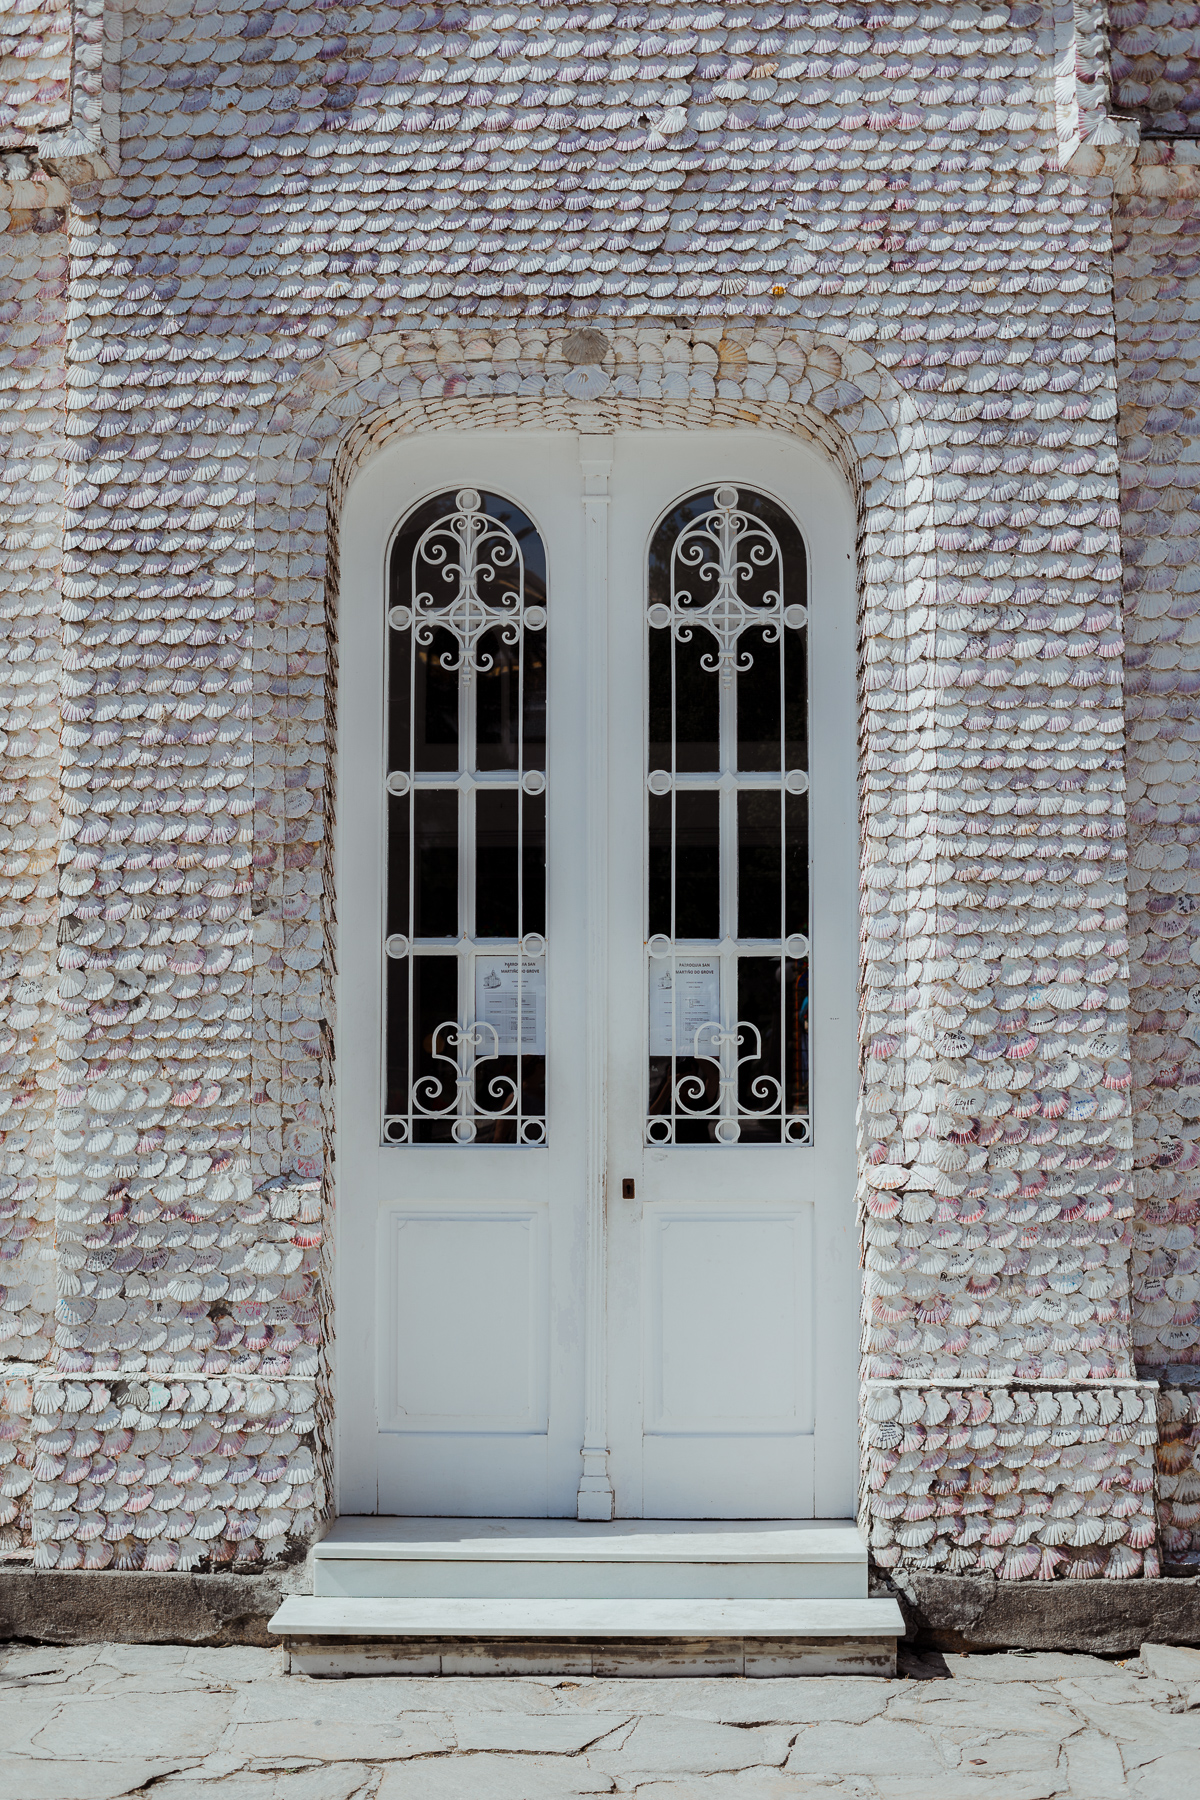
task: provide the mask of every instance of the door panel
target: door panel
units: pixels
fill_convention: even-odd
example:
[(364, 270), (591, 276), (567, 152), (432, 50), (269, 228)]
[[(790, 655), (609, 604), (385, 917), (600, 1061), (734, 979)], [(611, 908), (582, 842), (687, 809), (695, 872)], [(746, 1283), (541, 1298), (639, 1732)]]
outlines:
[(584, 957), (580, 792), (584, 781), (580, 468), (570, 435), (446, 433), (392, 445), (365, 467), (348, 492), (341, 537), (339, 812), (338, 1251), (339, 1509), (348, 1512), (561, 1516), (574, 1513), (582, 1432), (581, 1314), (584, 1110), (578, 970)]
[[(853, 1511), (857, 1322), (853, 1134), (856, 1085), (856, 898), (853, 511), (833, 471), (799, 444), (771, 433), (617, 434), (612, 483), (610, 740), (614, 830), (611, 853), (609, 1199), (610, 1456), (618, 1514), (699, 1517), (809, 1516)], [(641, 680), (634, 680), (633, 643), (641, 643)]]
[(546, 1432), (546, 1332), (549, 1310), (544, 1211), (476, 1208), (416, 1213), (394, 1207), (383, 1214), (385, 1252), (381, 1260), (384, 1326), (380, 1387), (386, 1428), (427, 1432)]
[(812, 1428), (805, 1295), (811, 1271), (810, 1211), (765, 1212), (748, 1202), (734, 1211), (722, 1206), (686, 1211), (656, 1205), (645, 1210), (646, 1315), (646, 1433), (791, 1432)]

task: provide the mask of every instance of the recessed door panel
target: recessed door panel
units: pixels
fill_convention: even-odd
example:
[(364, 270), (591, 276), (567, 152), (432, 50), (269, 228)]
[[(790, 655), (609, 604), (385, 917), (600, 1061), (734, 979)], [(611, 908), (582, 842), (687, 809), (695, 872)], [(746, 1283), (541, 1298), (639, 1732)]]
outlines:
[(546, 1428), (546, 1327), (548, 1304), (544, 1214), (538, 1212), (474, 1210), (388, 1211), (384, 1217), (383, 1296), (388, 1322), (382, 1384), (391, 1401), (385, 1428), (403, 1432), (544, 1432)]
[(661, 1207), (648, 1208), (645, 1219), (646, 1291), (646, 1433), (752, 1434), (811, 1431), (812, 1414), (808, 1336), (811, 1329), (811, 1211), (765, 1212), (750, 1205), (683, 1212)]

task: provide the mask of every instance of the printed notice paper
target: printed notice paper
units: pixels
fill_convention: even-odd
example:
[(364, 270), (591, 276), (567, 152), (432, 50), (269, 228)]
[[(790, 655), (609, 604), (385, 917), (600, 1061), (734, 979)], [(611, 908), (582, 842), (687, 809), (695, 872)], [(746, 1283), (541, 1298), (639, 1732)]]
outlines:
[[(695, 1032), (704, 1024), (720, 1021), (720, 995), (719, 958), (680, 956), (673, 959), (652, 960), (650, 964), (650, 1055), (671, 1055), (688, 1056), (695, 1054)], [(699, 1045), (702, 1054), (712, 1054), (712, 1034), (704, 1034)], [(675, 1046), (672, 1041), (672, 1001), (674, 997)]]
[[(546, 976), (544, 959), (514, 956), (479, 956), (475, 962), (475, 1020), (495, 1027), (498, 1041), (497, 1055), (515, 1055), (519, 1049), (523, 1055), (545, 1055)], [(480, 1054), (490, 1054), (490, 1036), (485, 1031), (480, 1049)], [(518, 1046), (518, 1005), (520, 1009), (520, 1042)]]

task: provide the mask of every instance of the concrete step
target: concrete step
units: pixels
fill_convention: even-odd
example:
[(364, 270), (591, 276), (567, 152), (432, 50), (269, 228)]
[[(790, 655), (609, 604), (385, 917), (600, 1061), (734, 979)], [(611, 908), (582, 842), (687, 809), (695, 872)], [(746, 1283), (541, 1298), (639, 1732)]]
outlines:
[(632, 1520), (608, 1524), (563, 1520), (342, 1517), (313, 1551), (314, 1597), (357, 1599), (593, 1600), (700, 1601), (866, 1600), (867, 1551), (852, 1521), (750, 1521)]
[(294, 1671), (315, 1675), (476, 1672), (707, 1673), (894, 1673), (897, 1638), (905, 1632), (901, 1613), (894, 1599), (664, 1599), (462, 1598), (392, 1599), (288, 1596), (271, 1621), (269, 1630), (285, 1639)]

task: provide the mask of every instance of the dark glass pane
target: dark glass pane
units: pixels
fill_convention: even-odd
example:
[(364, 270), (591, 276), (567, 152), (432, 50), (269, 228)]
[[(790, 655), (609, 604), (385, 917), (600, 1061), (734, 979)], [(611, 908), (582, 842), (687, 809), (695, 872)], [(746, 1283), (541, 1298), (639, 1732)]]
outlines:
[(457, 646), (450, 633), (442, 629), (436, 629), (429, 644), (416, 646), (414, 770), (433, 772), (453, 772), (459, 767), (458, 737), (459, 733), (459, 674), (443, 665), (443, 656), (454, 661)]
[(672, 796), (668, 794), (664, 796), (650, 795), (648, 803), (648, 935), (671, 934), (671, 882)]
[(544, 935), (546, 930), (546, 800), (544, 795), (523, 797), (523, 880), (522, 913), (518, 935), (536, 932)]
[(524, 769), (546, 769), (547, 660), (547, 635), (545, 630), (537, 632), (526, 630), (524, 637), (524, 678), (523, 682), (524, 730)]
[(475, 933), (477, 937), (515, 938), (518, 934), (518, 792), (514, 789), (496, 790), (482, 789), (476, 791), (476, 908)]
[(738, 1019), (743, 1027), (738, 1059), (747, 1058), (738, 1069), (738, 1098), (742, 1142), (781, 1142), (781, 1113), (782, 1109), (780, 1049), (783, 1035), (779, 957), (752, 957), (738, 959)]
[(412, 935), (409, 914), (409, 798), (389, 796), (387, 802), (387, 881), (386, 934)]
[(780, 793), (750, 790), (738, 794), (738, 917), (737, 934), (740, 939), (780, 937), (782, 808)]
[(785, 768), (808, 770), (809, 755), (807, 725), (808, 674), (807, 669), (807, 630), (784, 630), (785, 728)]
[(786, 1083), (786, 1107), (789, 1114), (807, 1114), (810, 1108), (809, 1085), (809, 958), (785, 960), (785, 971)]
[(737, 767), (746, 771), (777, 771), (781, 765), (780, 723), (782, 692), (782, 670), (780, 642), (768, 640), (763, 630), (746, 630), (739, 640), (740, 663), (750, 658), (750, 667), (739, 669), (736, 681), (737, 717)]
[(789, 796), (785, 796), (786, 845), (786, 872), (787, 878), (785, 935), (797, 932), (809, 935), (809, 886), (808, 795)]
[(505, 643), (500, 629), (483, 634), (479, 647), (480, 661), (490, 660), (491, 665), (477, 674), (476, 767), (481, 770), (516, 769), (519, 763), (520, 711), (520, 645)]
[(648, 599), (650, 604), (671, 604), (671, 553), (679, 534), (693, 520), (713, 507), (713, 490), (706, 490), (692, 495), (676, 504), (661, 522), (652, 539), (648, 563)]
[(668, 629), (650, 629), (648, 637), (648, 771), (672, 769), (672, 701), (671, 688), (672, 638)]
[[(649, 638), (649, 768), (690, 772), (707, 772), (719, 769), (720, 693), (719, 677), (701, 667), (702, 658), (714, 655), (715, 641), (708, 632), (698, 628), (686, 642), (676, 642), (668, 629), (651, 630)], [(672, 666), (675, 674), (675, 724), (674, 741), (671, 733)], [(676, 749), (672, 764), (672, 740)]]
[[(695, 629), (688, 640), (675, 642), (675, 768), (682, 773), (716, 771), (720, 766), (720, 678), (711, 665), (717, 650), (716, 640), (704, 629)], [(703, 666), (705, 658), (711, 663), (707, 670)]]
[[(451, 956), (413, 957), (413, 1013), (414, 1029), (413, 1140), (419, 1142), (451, 1142), (451, 1122), (455, 1116), (457, 1094), (454, 1044), (450, 1040), (458, 1019), (457, 959)], [(422, 1117), (422, 1111), (442, 1116)]]
[(721, 934), (720, 901), (720, 850), (719, 795), (714, 791), (677, 792), (675, 796), (675, 937), (681, 939), (718, 938)]
[(410, 770), (411, 679), (412, 631), (398, 631), (389, 627), (387, 638), (388, 677), (387, 738), (387, 766), (389, 770)]
[[(501, 522), (518, 541), (524, 566), (525, 605), (546, 605), (546, 566), (544, 546), (534, 523), (520, 507), (504, 497), (485, 492), (482, 496), (483, 510), (488, 517)], [(497, 595), (516, 589), (516, 573), (511, 564), (502, 569), (496, 561), (494, 578), (483, 591), (490, 604), (497, 604)]]
[(456, 938), (459, 931), (458, 908), (458, 796), (456, 792), (418, 790), (414, 794), (415, 905), (414, 936), (426, 938)]
[[(408, 1109), (409, 1056), (408, 1011), (410, 959), (387, 958), (385, 963), (386, 1005), (385, 1032), (385, 1088), (384, 1105), (386, 1113), (405, 1114)], [(405, 1133), (394, 1128), (387, 1134), (389, 1141), (403, 1141)]]

